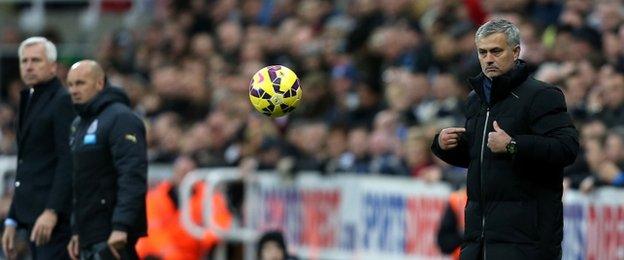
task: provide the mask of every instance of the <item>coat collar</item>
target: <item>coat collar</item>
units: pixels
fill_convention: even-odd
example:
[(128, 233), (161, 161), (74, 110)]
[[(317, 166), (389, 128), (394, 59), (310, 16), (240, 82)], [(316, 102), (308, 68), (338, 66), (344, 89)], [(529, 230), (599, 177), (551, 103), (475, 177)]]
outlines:
[[(35, 90), (32, 96), (29, 96), (30, 89), (21, 90), (20, 111), (18, 127), (19, 127), (18, 136), (18, 140), (22, 140), (29, 133), (30, 126), (35, 119), (48, 104), (48, 100), (50, 100), (58, 89), (62, 88), (61, 82), (56, 76), (53, 79), (33, 86)], [(29, 98), (32, 99), (27, 112), (26, 103)]]
[(106, 79), (104, 88), (91, 99), (91, 100), (84, 104), (74, 104), (74, 109), (78, 115), (82, 118), (91, 118), (96, 116), (102, 112), (105, 108), (114, 103), (121, 103), (127, 106), (130, 106), (130, 102), (129, 99), (125, 93), (121, 88), (110, 85)]
[[(34, 92), (42, 92), (51, 91), (56, 89), (62, 86), (62, 84), (58, 77), (53, 77), (53, 78), (47, 81), (36, 84), (31, 87), (36, 91)], [(28, 91), (28, 89), (25, 90)]]
[[(514, 68), (502, 75), (492, 78), (492, 82), (491, 105), (507, 97), (510, 92), (526, 81), (529, 75), (528, 71), (526, 67), (526, 62), (518, 58), (515, 62)], [(471, 87), (485, 104), (486, 99), (483, 90), (483, 82), (486, 78), (482, 71), (479, 75), (468, 80)]]

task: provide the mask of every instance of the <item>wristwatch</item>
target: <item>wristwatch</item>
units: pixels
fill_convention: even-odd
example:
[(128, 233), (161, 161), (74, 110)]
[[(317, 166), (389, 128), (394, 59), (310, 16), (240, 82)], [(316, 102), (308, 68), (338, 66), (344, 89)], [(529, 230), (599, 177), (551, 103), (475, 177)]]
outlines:
[(516, 141), (512, 138), (510, 142), (506, 145), (506, 149), (507, 153), (514, 155), (517, 151), (517, 145)]

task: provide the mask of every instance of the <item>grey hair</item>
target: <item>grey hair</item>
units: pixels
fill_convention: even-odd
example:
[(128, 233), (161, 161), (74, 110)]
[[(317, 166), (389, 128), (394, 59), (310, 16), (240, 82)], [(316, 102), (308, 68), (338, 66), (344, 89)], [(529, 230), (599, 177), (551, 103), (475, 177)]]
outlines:
[(512, 23), (504, 19), (493, 19), (480, 26), (475, 34), (475, 42), (490, 35), (497, 33), (505, 33), (508, 45), (512, 47), (518, 46), (520, 43), (520, 33), (518, 27)]
[(37, 44), (44, 44), (46, 56), (48, 60), (53, 62), (57, 60), (57, 50), (54, 44), (46, 38), (44, 37), (31, 37), (21, 42), (18, 49), (18, 55), (21, 61), (23, 51), (25, 47), (30, 46)]

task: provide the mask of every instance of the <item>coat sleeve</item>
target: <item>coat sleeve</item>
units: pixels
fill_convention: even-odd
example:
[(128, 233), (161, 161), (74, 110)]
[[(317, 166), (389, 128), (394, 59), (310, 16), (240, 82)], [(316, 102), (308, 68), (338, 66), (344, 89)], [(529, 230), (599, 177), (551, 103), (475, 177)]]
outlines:
[(69, 139), (71, 124), (76, 116), (73, 109), (71, 100), (69, 95), (64, 92), (57, 101), (54, 113), (53, 126), (54, 136), (55, 154), (57, 157), (57, 162), (50, 192), (50, 195), (46, 204), (46, 209), (51, 209), (64, 214), (68, 214), (71, 209), (72, 185), (72, 159), (69, 144)]
[(450, 254), (461, 245), (462, 241), (461, 232), (457, 226), (457, 218), (451, 207), (447, 206), (440, 224), (437, 236), (437, 243), (441, 251), (446, 254)]
[(17, 220), (16, 216), (16, 212), (14, 206), (14, 200), (12, 199), (11, 198), (11, 202), (7, 216), (7, 218), (14, 219), (12, 220)]
[(540, 164), (546, 164), (558, 167), (564, 167), (573, 163), (577, 155), (579, 148), (578, 133), (573, 124), (570, 115), (568, 114), (563, 93), (555, 87), (546, 87), (535, 95), (529, 109), (529, 123), (532, 134), (524, 135), (519, 135), (514, 137), (517, 143), (517, 153), (514, 159), (516, 162)]
[(448, 150), (443, 150), (440, 146), (438, 142), (439, 132), (434, 138), (431, 147), (432, 152), (439, 158), (444, 161), (454, 166), (466, 168), (468, 167), (470, 162), (468, 142), (467, 141), (465, 135), (461, 134), (459, 139), (458, 144), (455, 148)]
[(140, 216), (144, 215), (145, 207), (145, 202), (147, 190), (147, 156), (145, 134), (145, 128), (142, 121), (136, 116), (128, 111), (117, 115), (111, 130), (109, 137), (110, 148), (117, 174), (117, 200), (112, 218), (113, 230), (126, 231), (135, 223)]

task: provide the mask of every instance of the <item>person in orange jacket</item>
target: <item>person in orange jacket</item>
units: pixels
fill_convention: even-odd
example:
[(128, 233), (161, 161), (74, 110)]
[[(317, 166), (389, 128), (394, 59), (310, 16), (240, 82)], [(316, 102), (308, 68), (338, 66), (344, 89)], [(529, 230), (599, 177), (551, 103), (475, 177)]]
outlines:
[[(182, 156), (177, 159), (174, 165), (173, 175), (170, 181), (164, 181), (149, 191), (147, 195), (148, 236), (140, 239), (136, 246), (137, 251), (140, 258), (152, 257), (167, 260), (173, 260), (200, 259), (204, 256), (219, 242), (219, 238), (212, 232), (208, 231), (202, 239), (195, 238), (184, 229), (180, 220), (180, 213), (178, 198), (178, 186), (186, 174), (197, 168), (195, 163), (190, 157)], [(230, 226), (232, 217), (227, 208), (227, 204), (223, 195), (217, 194), (213, 197), (212, 208), (217, 225), (225, 229)], [(197, 224), (202, 225), (202, 198), (204, 190), (204, 183), (198, 183), (191, 199), (191, 217)]]
[(466, 187), (464, 186), (451, 194), (449, 198), (448, 206), (440, 223), (437, 240), (438, 245), (443, 253), (452, 255), (454, 259), (460, 259), (460, 252), (463, 239), (464, 227), (464, 212), (467, 199)]

